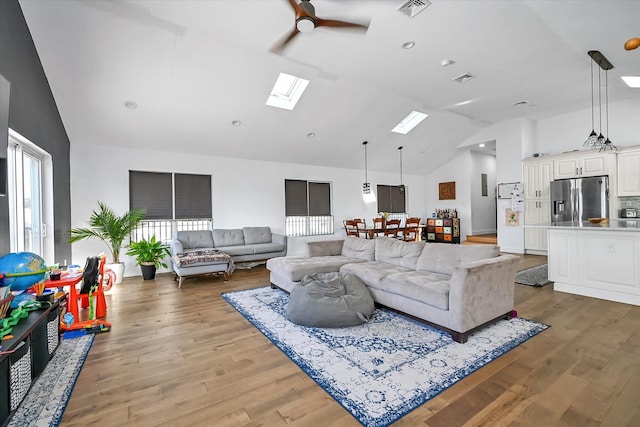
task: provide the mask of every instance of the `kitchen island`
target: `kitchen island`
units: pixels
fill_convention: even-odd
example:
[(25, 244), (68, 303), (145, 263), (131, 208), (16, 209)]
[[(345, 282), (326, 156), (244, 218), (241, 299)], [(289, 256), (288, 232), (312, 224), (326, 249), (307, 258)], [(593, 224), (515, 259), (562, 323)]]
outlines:
[(640, 220), (611, 219), (609, 223), (597, 224), (586, 222), (568, 222), (532, 225), (525, 227), (546, 228), (548, 235), (548, 263), (549, 279), (554, 281), (554, 290), (636, 305), (640, 305)]

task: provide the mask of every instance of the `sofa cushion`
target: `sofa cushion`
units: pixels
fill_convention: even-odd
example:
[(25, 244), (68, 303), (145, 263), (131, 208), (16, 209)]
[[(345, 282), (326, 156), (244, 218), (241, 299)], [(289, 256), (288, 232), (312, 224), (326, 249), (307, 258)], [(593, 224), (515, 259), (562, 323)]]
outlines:
[(244, 234), (242, 229), (215, 229), (212, 231), (214, 244), (217, 247), (237, 246), (245, 244), (244, 238)]
[(267, 261), (266, 268), (280, 276), (292, 282), (299, 282), (306, 274), (333, 272), (338, 272), (341, 266), (348, 263), (361, 263), (365, 261), (361, 259), (342, 256), (321, 256), (319, 257), (280, 257), (272, 258)]
[(268, 243), (272, 243), (272, 235), (270, 227), (245, 227), (242, 229), (244, 236), (244, 244)]
[(408, 272), (413, 271), (412, 269), (387, 263), (380, 261), (370, 261), (353, 264), (345, 264), (340, 269), (341, 274), (353, 274), (359, 277), (367, 286), (378, 289), (383, 289), (382, 282), (388, 275), (401, 272)]
[(373, 314), (375, 308), (373, 299), (367, 288), (355, 275), (344, 275), (334, 272), (307, 275), (291, 291), (290, 298), (286, 308), (286, 314), (291, 321), (299, 325), (328, 328), (356, 326), (366, 322)]
[(374, 261), (375, 245), (375, 240), (369, 239), (365, 239), (352, 236), (347, 236), (344, 241), (341, 255), (343, 256), (361, 259), (369, 261)]
[(499, 246), (495, 245), (459, 245), (443, 243), (427, 243), (424, 248), (422, 253), (417, 262), (416, 270), (421, 271), (428, 271), (451, 275), (458, 264), (485, 259), (499, 256)]
[(450, 276), (437, 273), (420, 272), (413, 271), (391, 274), (385, 277), (382, 282), (382, 289), (388, 292), (418, 301), (443, 310), (449, 310), (449, 302)]
[(277, 243), (258, 243), (256, 244), (246, 245), (253, 248), (253, 254), (263, 254), (275, 252), (281, 252), (285, 249), (284, 245)]
[(218, 246), (216, 249), (231, 256), (250, 255), (254, 253), (254, 249), (253, 246), (241, 245), (233, 245), (231, 246)]
[(425, 243), (421, 241), (415, 242), (406, 242), (394, 238), (386, 237), (379, 237), (375, 239), (375, 260), (383, 261), (392, 264), (410, 268), (415, 270), (418, 260), (424, 249)]
[(210, 248), (214, 248), (214, 241), (210, 230), (200, 230), (196, 231), (190, 230), (188, 231), (178, 231), (176, 235), (176, 239), (182, 243), (184, 250), (191, 249)]
[(344, 238), (339, 240), (335, 240), (317, 241), (307, 242), (307, 255), (310, 257), (320, 256), (341, 255), (344, 241)]

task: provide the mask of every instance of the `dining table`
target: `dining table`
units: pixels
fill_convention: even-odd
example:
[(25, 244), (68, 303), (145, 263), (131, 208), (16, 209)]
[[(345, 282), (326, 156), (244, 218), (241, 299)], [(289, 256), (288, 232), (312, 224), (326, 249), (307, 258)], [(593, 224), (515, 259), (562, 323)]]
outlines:
[[(371, 239), (375, 238), (379, 234), (383, 234), (391, 229), (377, 227), (367, 225), (364, 228), (360, 228), (360, 231), (366, 232), (367, 238)], [(422, 240), (422, 231), (426, 224), (421, 224), (416, 227), (414, 226), (408, 227), (400, 226), (391, 230), (398, 230), (399, 232), (403, 232), (409, 230), (417, 229), (417, 239), (418, 241)]]

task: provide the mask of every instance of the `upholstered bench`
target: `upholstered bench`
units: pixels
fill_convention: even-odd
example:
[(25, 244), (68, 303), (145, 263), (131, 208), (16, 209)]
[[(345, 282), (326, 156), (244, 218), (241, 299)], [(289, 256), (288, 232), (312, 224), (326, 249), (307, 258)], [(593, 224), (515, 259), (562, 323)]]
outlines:
[(178, 288), (181, 288), (183, 278), (188, 275), (196, 275), (200, 274), (222, 272), (224, 276), (224, 280), (227, 281), (234, 270), (234, 263), (231, 256), (216, 249), (187, 249), (182, 252), (176, 253), (172, 258), (174, 269), (176, 276), (179, 280)]

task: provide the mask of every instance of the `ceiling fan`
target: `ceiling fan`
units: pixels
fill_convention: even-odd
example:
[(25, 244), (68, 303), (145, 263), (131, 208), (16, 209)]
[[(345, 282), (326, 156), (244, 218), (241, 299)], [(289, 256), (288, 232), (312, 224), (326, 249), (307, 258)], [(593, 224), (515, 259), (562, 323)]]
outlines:
[(315, 13), (315, 9), (310, 0), (302, 0), (298, 3), (294, 0), (287, 0), (295, 12), (295, 25), (291, 32), (284, 37), (269, 50), (275, 53), (281, 53), (287, 45), (301, 32), (310, 32), (319, 27), (323, 27), (344, 29), (348, 29), (366, 32), (370, 24), (365, 24), (336, 20), (319, 18)]

